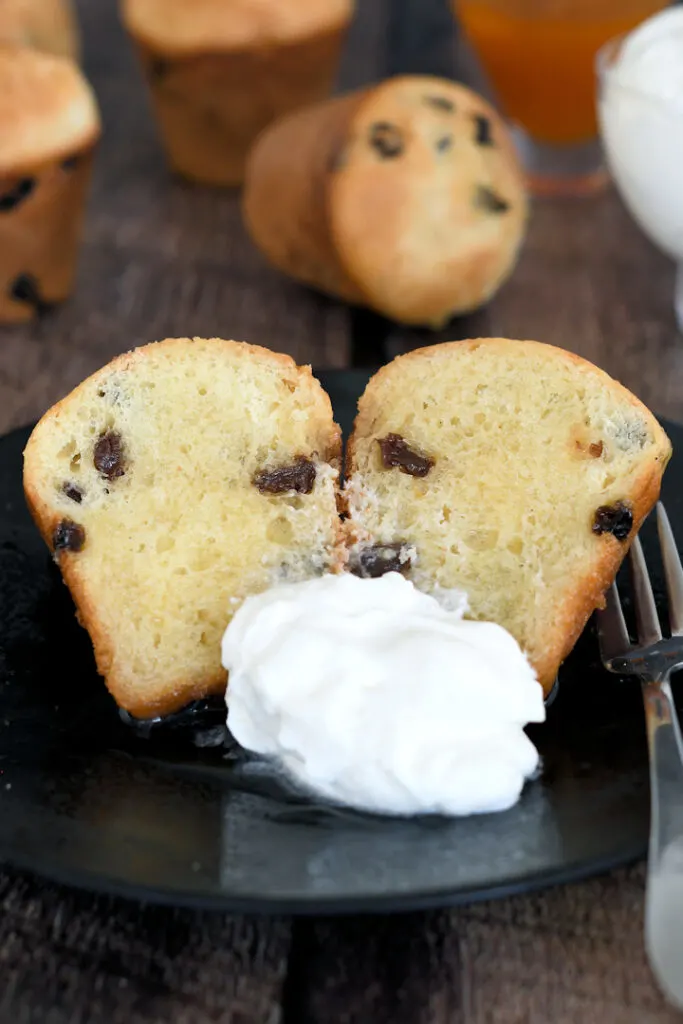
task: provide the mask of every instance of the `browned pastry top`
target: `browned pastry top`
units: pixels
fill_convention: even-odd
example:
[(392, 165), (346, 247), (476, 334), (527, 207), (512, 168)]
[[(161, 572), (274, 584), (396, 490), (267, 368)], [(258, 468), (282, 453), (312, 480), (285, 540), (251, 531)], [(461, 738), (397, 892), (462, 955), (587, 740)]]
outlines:
[(354, 6), (353, 0), (195, 0), (191, 4), (185, 0), (123, 0), (123, 17), (130, 31), (142, 41), (167, 52), (188, 53), (209, 49), (242, 48), (267, 43), (287, 42), (329, 30), (349, 20)]
[(94, 94), (78, 68), (72, 61), (25, 48), (0, 45), (0, 174), (6, 174), (40, 164), (50, 159), (84, 148), (96, 138), (99, 132), (99, 117)]
[(0, 5), (0, 42), (27, 46), (60, 56), (78, 59), (80, 47), (76, 21), (70, 0), (1, 0)]

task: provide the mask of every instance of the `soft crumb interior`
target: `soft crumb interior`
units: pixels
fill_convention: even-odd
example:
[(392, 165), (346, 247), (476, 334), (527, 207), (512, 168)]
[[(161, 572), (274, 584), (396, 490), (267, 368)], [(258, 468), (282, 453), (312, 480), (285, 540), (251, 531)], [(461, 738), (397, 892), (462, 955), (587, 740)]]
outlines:
[[(593, 570), (600, 545), (616, 543), (613, 537), (592, 532), (595, 510), (628, 497), (634, 482), (654, 453), (664, 460), (667, 448), (642, 411), (629, 403), (620, 389), (606, 388), (604, 378), (536, 348), (520, 358), (520, 352), (484, 344), (454, 358), (424, 358), (393, 367), (361, 403), (355, 471), (348, 490), (352, 515), (376, 541), (414, 543), (418, 555), (410, 574), (420, 587), (463, 587), (469, 595), (473, 617), (499, 622), (512, 632), (535, 661), (544, 651), (543, 637), (555, 626), (558, 609), (580, 580)], [(382, 465), (378, 439), (394, 432), (436, 461), (424, 479)]]
[[(74, 560), (94, 616), (116, 644), (109, 674), (130, 680), (141, 695), (164, 689), (174, 682), (220, 673), (220, 639), (236, 606), (244, 596), (279, 580), (292, 580), (321, 572), (330, 560), (337, 521), (335, 493), (336, 471), (327, 462), (332, 428), (329, 405), (317, 381), (253, 358), (233, 358), (207, 343), (181, 348), (153, 347), (128, 368), (101, 375), (63, 405), (57, 419), (41, 427), (34, 471), (41, 479), (41, 496), (59, 517), (67, 517), (85, 527), (86, 541), (82, 553), (67, 555)], [(291, 463), (298, 454), (313, 459), (317, 470), (312, 493), (262, 494), (252, 481), (257, 472)], [(106, 432), (120, 435), (124, 474), (109, 481), (93, 464), (96, 441)], [(67, 484), (83, 492), (79, 503), (64, 492)]]

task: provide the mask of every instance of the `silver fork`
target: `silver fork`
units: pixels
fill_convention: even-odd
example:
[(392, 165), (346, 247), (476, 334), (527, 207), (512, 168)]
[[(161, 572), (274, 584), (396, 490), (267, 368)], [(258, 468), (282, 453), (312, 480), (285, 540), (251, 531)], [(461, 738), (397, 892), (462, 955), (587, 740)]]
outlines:
[(657, 525), (668, 596), (670, 636), (663, 637), (640, 540), (636, 537), (631, 547), (630, 563), (638, 641), (634, 646), (630, 642), (616, 585), (608, 591), (606, 609), (597, 613), (598, 636), (603, 664), (613, 673), (638, 675), (642, 682), (649, 752), (651, 795), (651, 817), (645, 912), (645, 942), (652, 968), (664, 992), (675, 1005), (683, 1008), (683, 743), (670, 685), (670, 674), (683, 663), (683, 571), (668, 517), (662, 503), (657, 504)]

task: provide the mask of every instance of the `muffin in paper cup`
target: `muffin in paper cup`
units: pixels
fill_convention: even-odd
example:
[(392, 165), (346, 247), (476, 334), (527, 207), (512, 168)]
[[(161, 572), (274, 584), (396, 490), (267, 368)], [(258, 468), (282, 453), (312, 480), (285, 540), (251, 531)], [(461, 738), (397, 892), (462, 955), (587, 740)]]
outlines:
[(101, 130), (96, 102), (90, 87), (73, 61), (22, 47), (0, 46), (0, 323), (26, 322), (67, 297), (72, 288), (94, 149)]
[(327, 96), (332, 89), (344, 40), (353, 10), (353, 0), (193, 0), (123, 0), (123, 19), (140, 55), (170, 167), (191, 180), (221, 187), (241, 184), (247, 153), (259, 132), (278, 116)]

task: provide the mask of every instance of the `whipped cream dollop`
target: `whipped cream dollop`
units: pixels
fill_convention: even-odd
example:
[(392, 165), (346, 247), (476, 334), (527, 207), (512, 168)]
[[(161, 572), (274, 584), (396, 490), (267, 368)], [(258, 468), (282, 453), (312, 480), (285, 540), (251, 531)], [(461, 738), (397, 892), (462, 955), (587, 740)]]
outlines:
[(464, 620), (466, 595), (453, 590), (437, 597), (421, 592), (397, 572), (374, 579), (361, 579), (349, 574), (325, 576), (298, 583), (280, 585), (245, 600), (227, 628), (222, 645), (223, 666), (229, 671), (227, 724), (234, 737), (245, 749), (274, 758), (296, 781), (330, 799), (373, 812), (400, 814), (433, 813), (456, 815), (504, 810), (517, 801), (525, 781), (538, 767), (538, 752), (523, 730), (525, 723), (545, 720), (543, 691), (516, 640), (498, 624)]

